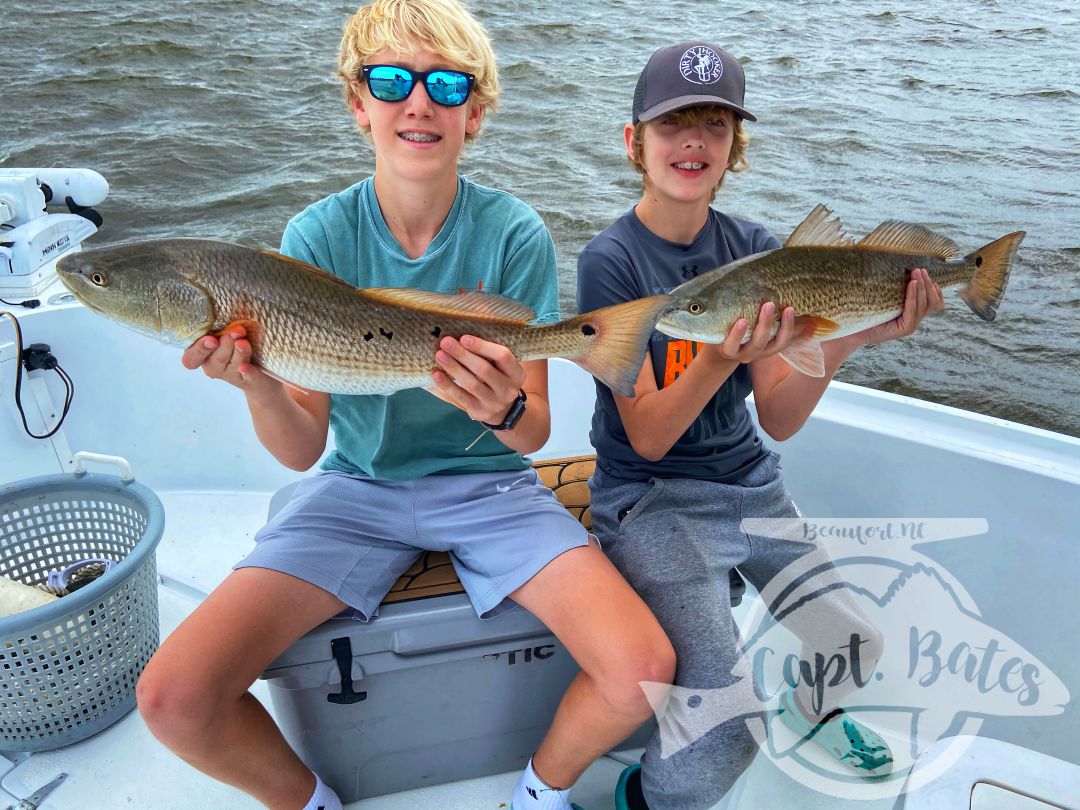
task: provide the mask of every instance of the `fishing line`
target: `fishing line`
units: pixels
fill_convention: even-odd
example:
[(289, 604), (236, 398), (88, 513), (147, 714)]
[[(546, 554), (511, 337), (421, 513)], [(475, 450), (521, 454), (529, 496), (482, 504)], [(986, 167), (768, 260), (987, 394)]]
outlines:
[(16, 375), (14, 391), (15, 404), (20, 415), (24, 430), (29, 437), (37, 439), (49, 439), (60, 429), (68, 414), (74, 397), (74, 381), (59, 364), (50, 352), (44, 351), (39, 364), (33, 368), (45, 368), (55, 370), (65, 384), (65, 400), (63, 409), (58, 421), (51, 431), (42, 435), (35, 434), (30, 430), (21, 400), (21, 393), (23, 364), (27, 363), (27, 371), (31, 370), (29, 364), (29, 359), (24, 357), (22, 336), (20, 324), (14, 314), (10, 312), (2, 311), (0, 315), (8, 317), (14, 323), (16, 342)]
[(486, 429), (481, 433), (465, 448), (465, 452), (469, 451), (486, 435), (493, 432), (490, 428)]

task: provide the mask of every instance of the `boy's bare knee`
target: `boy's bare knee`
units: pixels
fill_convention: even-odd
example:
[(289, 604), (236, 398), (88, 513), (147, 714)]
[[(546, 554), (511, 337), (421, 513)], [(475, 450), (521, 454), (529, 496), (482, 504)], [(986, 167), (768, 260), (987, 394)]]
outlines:
[(136, 702), (141, 716), (153, 734), (167, 744), (171, 744), (196, 734), (211, 725), (217, 714), (216, 702), (210, 689), (179, 672), (172, 672), (164, 665), (156, 665), (152, 658), (136, 685)]
[(136, 684), (136, 702), (140, 713), (147, 725), (153, 730), (159, 727), (170, 725), (174, 720), (185, 717), (185, 699), (171, 688), (169, 681), (158, 677), (156, 672), (147, 669)]
[(675, 652), (668, 640), (664, 638), (652, 644), (643, 646), (629, 652), (613, 663), (614, 671), (599, 685), (608, 701), (626, 711), (646, 716), (653, 711), (640, 684), (647, 682), (652, 683), (671, 684), (674, 680), (676, 665)]

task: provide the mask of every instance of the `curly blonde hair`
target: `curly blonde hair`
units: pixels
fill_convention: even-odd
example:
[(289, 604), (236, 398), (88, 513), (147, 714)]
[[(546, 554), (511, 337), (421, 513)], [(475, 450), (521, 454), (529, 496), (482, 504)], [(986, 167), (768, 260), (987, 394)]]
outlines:
[[(662, 117), (672, 119), (678, 126), (694, 126), (717, 114), (717, 110), (724, 110), (730, 114), (733, 131), (733, 140), (729, 160), (728, 172), (741, 172), (750, 168), (746, 153), (750, 140), (750, 136), (740, 117), (723, 107), (715, 105), (703, 105), (685, 108), (670, 113)], [(645, 129), (649, 122), (639, 122), (634, 125), (632, 136), (633, 158), (628, 154), (627, 159), (637, 172), (643, 176), (643, 184), (647, 172), (640, 159), (643, 149)], [(717, 191), (722, 187), (726, 171), (712, 193), (714, 200)]]
[[(344, 99), (351, 113), (359, 92), (358, 74), (372, 55), (384, 49), (403, 52), (417, 46), (427, 49), (445, 59), (450, 64), (477, 76), (469, 104), (480, 105), (486, 113), (495, 109), (500, 89), (495, 58), (486, 30), (463, 5), (455, 0), (376, 0), (360, 7), (345, 25), (338, 58), (338, 76), (343, 83)], [(465, 134), (466, 142), (474, 140), (479, 131)], [(369, 127), (360, 127), (367, 133)]]

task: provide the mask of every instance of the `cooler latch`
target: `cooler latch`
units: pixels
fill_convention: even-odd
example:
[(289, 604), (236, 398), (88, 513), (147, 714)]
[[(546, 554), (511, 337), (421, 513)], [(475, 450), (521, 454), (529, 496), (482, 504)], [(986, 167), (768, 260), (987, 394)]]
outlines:
[(331, 693), (327, 695), (328, 702), (339, 704), (352, 704), (365, 700), (367, 696), (366, 691), (358, 692), (354, 691), (352, 677), (352, 653), (350, 637), (342, 637), (331, 640), (331, 648), (332, 656), (337, 664), (341, 678), (341, 691), (337, 693)]

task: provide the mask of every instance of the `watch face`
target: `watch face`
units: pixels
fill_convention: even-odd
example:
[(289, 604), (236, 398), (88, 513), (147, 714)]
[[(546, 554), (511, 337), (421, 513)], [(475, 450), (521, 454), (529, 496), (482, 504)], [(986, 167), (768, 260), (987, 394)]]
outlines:
[(480, 423), (489, 429), (497, 431), (513, 429), (522, 417), (526, 410), (526, 395), (523, 390), (519, 390), (519, 395), (508, 412), (502, 423), (498, 424)]
[(526, 407), (525, 402), (523, 397), (519, 397), (515, 402), (502, 425), (503, 429), (513, 429), (525, 413)]

